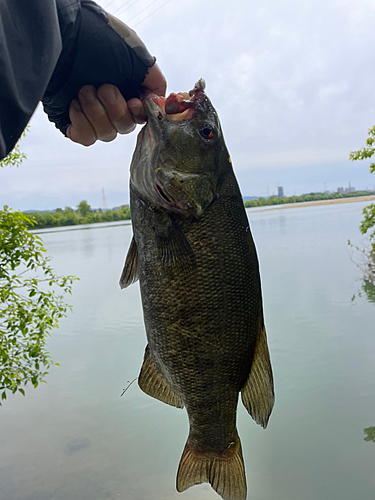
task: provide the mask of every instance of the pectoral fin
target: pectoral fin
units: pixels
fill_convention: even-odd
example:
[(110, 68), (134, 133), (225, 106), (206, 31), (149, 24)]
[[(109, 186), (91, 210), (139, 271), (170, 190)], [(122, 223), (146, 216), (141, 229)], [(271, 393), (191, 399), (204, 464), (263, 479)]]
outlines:
[(125, 263), (123, 271), (119, 282), (121, 289), (125, 288), (134, 283), (138, 280), (138, 253), (136, 244), (133, 236), (128, 252)]
[(184, 406), (181, 397), (176, 394), (160, 372), (151, 356), (149, 347), (147, 346), (145, 351), (144, 360), (138, 380), (138, 384), (142, 391), (151, 396), (165, 403), (178, 408), (183, 408)]
[(155, 226), (154, 230), (157, 237), (157, 245), (159, 262), (167, 266), (169, 266), (183, 270), (189, 270), (196, 266), (196, 260), (194, 252), (184, 233), (178, 224), (174, 221), (170, 219), (170, 225)]
[(266, 428), (274, 403), (274, 391), (272, 370), (271, 365), (266, 336), (265, 327), (263, 326), (260, 331), (255, 349), (254, 356), (249, 376), (241, 391), (242, 402), (249, 413), (256, 422), (264, 428)]

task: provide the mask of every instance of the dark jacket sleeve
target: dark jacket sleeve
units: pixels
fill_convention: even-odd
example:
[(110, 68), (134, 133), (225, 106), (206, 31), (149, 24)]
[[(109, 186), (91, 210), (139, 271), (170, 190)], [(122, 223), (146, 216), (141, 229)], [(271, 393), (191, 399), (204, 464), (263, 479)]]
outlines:
[(74, 28), (80, 8), (80, 0), (0, 0), (0, 158), (4, 158), (12, 149), (29, 121), (38, 103), (42, 99), (52, 75), (61, 52), (65, 37), (69, 37), (70, 31)]
[(142, 91), (141, 85), (145, 77), (148, 68), (155, 64), (155, 58), (151, 56), (146, 48), (135, 32), (126, 25), (106, 12), (97, 4), (89, 0), (81, 0), (81, 8), (77, 30), (73, 39), (75, 43), (64, 43), (62, 52), (51, 80), (42, 99), (44, 109), (50, 120), (65, 134), (70, 123), (69, 112), (69, 105), (84, 85), (91, 85), (97, 88), (104, 84), (113, 84), (118, 88), (126, 100), (140, 95)]

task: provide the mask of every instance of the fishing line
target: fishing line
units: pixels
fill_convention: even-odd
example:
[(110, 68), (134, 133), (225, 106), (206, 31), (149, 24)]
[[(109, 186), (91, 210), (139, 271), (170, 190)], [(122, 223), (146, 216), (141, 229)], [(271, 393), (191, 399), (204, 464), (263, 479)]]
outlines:
[(134, 16), (130, 19), (126, 21), (128, 22), (131, 22), (132, 20), (143, 12), (149, 7), (158, 1), (159, 0), (155, 0), (153, 1), (140, 11)]
[(103, 7), (106, 9), (116, 0), (111, 0), (108, 4)]
[(119, 396), (122, 397), (129, 388), (138, 378), (137, 376), (135, 379), (131, 381), (125, 389), (123, 389), (123, 391), (121, 395)]
[(131, 2), (133, 3), (131, 4), (136, 3), (137, 0), (133, 1), (134, 0), (129, 0), (123, 4), (114, 11), (113, 14), (114, 15), (120, 11), (122, 11), (122, 12), (127, 9), (122, 9)]
[(144, 21), (149, 17), (155, 13), (163, 7), (172, 0), (167, 0), (166, 2), (156, 9), (150, 14), (144, 18), (136, 24), (135, 23), (134, 28), (140, 24)]

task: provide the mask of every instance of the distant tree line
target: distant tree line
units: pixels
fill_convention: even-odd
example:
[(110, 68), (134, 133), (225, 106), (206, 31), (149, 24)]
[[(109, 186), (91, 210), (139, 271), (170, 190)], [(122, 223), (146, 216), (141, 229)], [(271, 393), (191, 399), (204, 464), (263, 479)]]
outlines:
[[(118, 221), (131, 219), (130, 206), (124, 205), (117, 209), (107, 210), (92, 210), (86, 200), (82, 200), (78, 205), (76, 210), (70, 207), (65, 207), (65, 209), (58, 208), (52, 212), (38, 212), (28, 213), (27, 216), (34, 220), (38, 228), (56, 227)], [(375, 193), (367, 191), (358, 191), (354, 192), (341, 194), (337, 193), (324, 194), (322, 193), (312, 193), (299, 196), (283, 197), (272, 196), (268, 198), (259, 197), (261, 198), (243, 202), (246, 208), (253, 207), (305, 202), (310, 201), (346, 198), (369, 195)], [(29, 227), (33, 227), (30, 222)]]
[[(79, 203), (76, 210), (70, 207), (65, 207), (65, 209), (58, 208), (53, 212), (34, 212), (31, 214), (27, 214), (30, 218), (34, 220), (38, 228), (58, 227), (65, 226), (88, 224), (104, 222), (110, 222), (124, 220), (130, 220), (130, 207), (125, 205), (115, 210), (101, 210), (93, 211), (85, 199)], [(32, 227), (31, 222), (28, 227)]]
[(374, 192), (364, 191), (357, 191), (353, 192), (340, 194), (336, 192), (327, 194), (321, 193), (311, 193), (298, 196), (283, 197), (279, 197), (273, 196), (266, 198), (261, 197), (257, 199), (244, 202), (246, 208), (255, 207), (285, 204), (324, 200), (345, 198), (349, 198), (368, 195), (375, 194)]

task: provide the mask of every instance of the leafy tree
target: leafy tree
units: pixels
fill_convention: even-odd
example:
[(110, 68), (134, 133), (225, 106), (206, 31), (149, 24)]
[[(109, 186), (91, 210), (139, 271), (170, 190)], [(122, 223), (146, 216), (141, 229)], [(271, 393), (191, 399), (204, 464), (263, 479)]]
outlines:
[[(370, 280), (375, 281), (375, 204), (371, 204), (364, 208), (362, 214), (363, 212), (364, 217), (360, 224), (360, 230), (362, 234), (368, 234), (370, 242), (370, 249), (362, 251), (367, 260), (367, 271), (365, 277)], [(360, 150), (351, 152), (349, 158), (353, 161), (368, 159), (372, 157), (375, 153), (375, 149), (374, 145), (375, 141), (375, 126), (368, 130), (368, 137), (366, 141), (366, 146)], [(369, 167), (371, 173), (375, 173), (375, 163), (371, 163)]]
[[(130, 209), (129, 206), (123, 206), (118, 210), (98, 210), (98, 212), (90, 211), (85, 217), (77, 210), (67, 207), (63, 210), (61, 209), (57, 209), (53, 212), (35, 212), (32, 216), (38, 227), (39, 228), (52, 227), (56, 227), (103, 222), (108, 222), (131, 219)], [(33, 226), (30, 222), (29, 227), (32, 228)]]
[(69, 307), (63, 300), (63, 296), (57, 294), (54, 288), (59, 287), (65, 293), (71, 293), (71, 286), (74, 279), (71, 275), (66, 277), (57, 276), (49, 264), (50, 258), (46, 257), (41, 238), (27, 230), (27, 223), (31, 221), (23, 213), (10, 211), (6, 205), (0, 213), (0, 357), (1, 364), (0, 375), (0, 391), (2, 391), (2, 399), (6, 399), (7, 391), (25, 393), (22, 387), (31, 382), (35, 388), (44, 378), (52, 362), (45, 349), (46, 339), (51, 329), (58, 326), (58, 320), (65, 316)]
[(80, 202), (77, 207), (78, 211), (82, 217), (84, 217), (88, 215), (91, 210), (91, 206), (88, 204), (86, 200), (84, 200)]
[[(70, 294), (74, 276), (57, 276), (49, 263), (51, 258), (46, 256), (41, 238), (29, 231), (27, 227), (34, 224), (33, 220), (20, 212), (13, 212), (6, 205), (0, 212), (0, 384), (1, 402), (10, 393), (20, 392), (25, 395), (24, 387), (29, 383), (36, 387), (43, 381), (52, 361), (45, 348), (46, 340), (52, 328), (58, 327), (58, 323), (70, 307), (63, 300), (65, 293)], [(0, 161), (0, 167), (18, 165), (25, 159), (17, 146), (5, 160)]]

